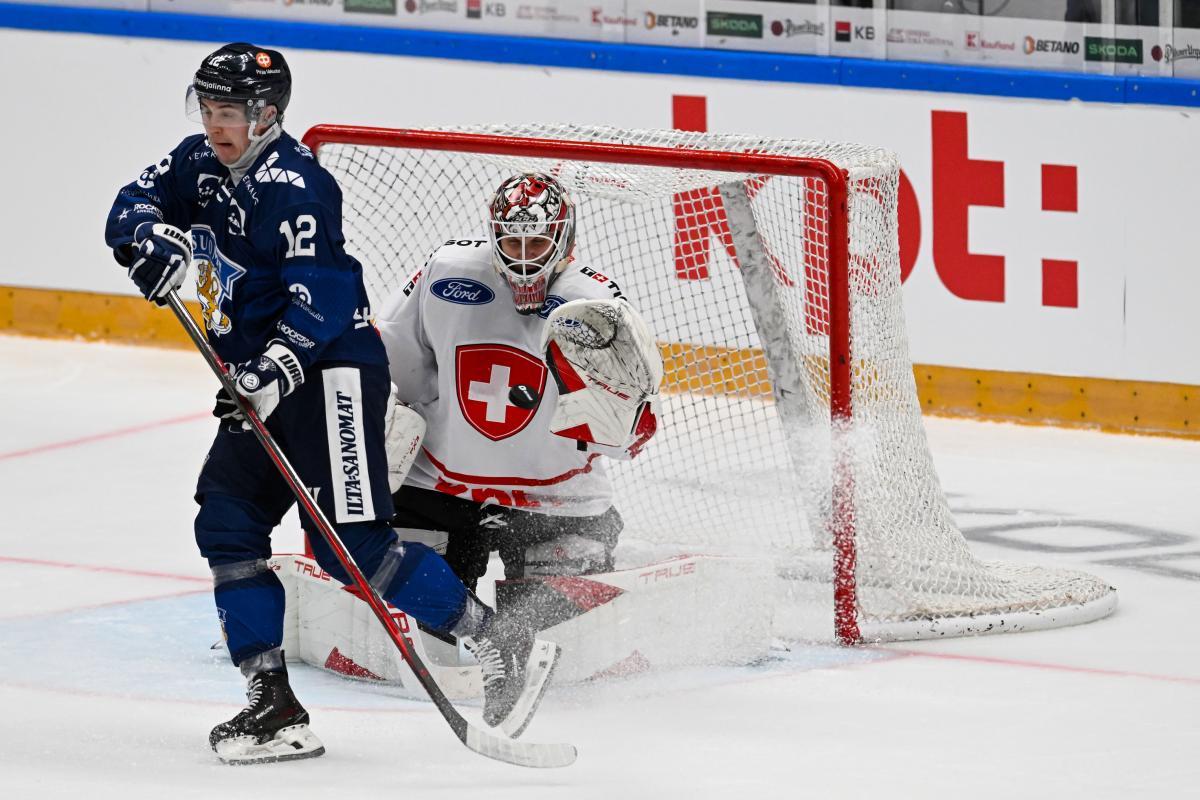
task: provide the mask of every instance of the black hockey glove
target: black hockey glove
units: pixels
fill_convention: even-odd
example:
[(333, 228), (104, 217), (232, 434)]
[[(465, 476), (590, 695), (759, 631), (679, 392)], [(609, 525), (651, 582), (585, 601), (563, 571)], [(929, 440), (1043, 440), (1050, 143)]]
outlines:
[(213, 416), (219, 419), (231, 428), (240, 427), (241, 423), (245, 422), (245, 418), (238, 405), (222, 386), (217, 393), (213, 410)]
[(127, 272), (145, 298), (159, 305), (165, 305), (167, 294), (181, 286), (192, 258), (192, 246), (190, 236), (177, 228), (164, 223), (143, 222), (135, 230), (133, 256)]

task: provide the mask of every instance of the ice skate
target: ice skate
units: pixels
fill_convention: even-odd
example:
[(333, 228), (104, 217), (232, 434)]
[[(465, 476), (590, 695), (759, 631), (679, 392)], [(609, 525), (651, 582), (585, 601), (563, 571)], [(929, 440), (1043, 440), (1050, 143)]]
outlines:
[(531, 627), (509, 616), (499, 615), (477, 636), (467, 640), (466, 645), (480, 663), (484, 692), (483, 719), (491, 727), (500, 726), (504, 733), (513, 738), (520, 736), (531, 720), (546, 689), (561, 650), (552, 642), (536, 639)]
[(210, 744), (221, 760), (228, 764), (249, 764), (300, 759), (321, 756), (325, 751), (323, 744), (309, 728), (309, 715), (292, 693), (285, 670), (280, 672), (260, 672), (251, 679), (247, 691), (248, 705), (231, 720), (215, 727), (210, 734)]

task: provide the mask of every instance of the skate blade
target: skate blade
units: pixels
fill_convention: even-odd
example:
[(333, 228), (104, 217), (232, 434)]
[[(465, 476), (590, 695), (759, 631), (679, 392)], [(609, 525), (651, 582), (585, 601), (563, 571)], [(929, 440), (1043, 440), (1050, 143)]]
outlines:
[(524, 690), (511, 711), (499, 724), (500, 729), (508, 736), (514, 739), (519, 737), (530, 723), (547, 688), (562, 649), (550, 641), (535, 640), (526, 667), (526, 682)]
[(284, 728), (277, 732), (271, 740), (259, 744), (251, 736), (243, 736), (219, 742), (213, 747), (222, 763), (233, 765), (257, 764), (317, 757), (324, 754), (325, 749), (320, 739), (312, 733), (307, 724), (302, 724)]

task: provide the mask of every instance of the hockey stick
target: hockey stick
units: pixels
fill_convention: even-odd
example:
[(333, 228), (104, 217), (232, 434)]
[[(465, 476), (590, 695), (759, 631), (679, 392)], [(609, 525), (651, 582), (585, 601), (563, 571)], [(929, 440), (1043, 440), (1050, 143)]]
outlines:
[(237, 391), (226, 368), (173, 289), (167, 296), (168, 304), (222, 386), (251, 425), (251, 429), (292, 491), (300, 505), (315, 523), (319, 535), (326, 541), (381, 624), (420, 683), (459, 739), (470, 749), (484, 756), (515, 765), (531, 767), (565, 767), (576, 760), (577, 749), (571, 744), (543, 744), (515, 741), (486, 732), (469, 723), (454, 707), (433, 679), (425, 665), (410, 647), (377, 592), (367, 581), (324, 514), (302, 483), (280, 448), (253, 409)]

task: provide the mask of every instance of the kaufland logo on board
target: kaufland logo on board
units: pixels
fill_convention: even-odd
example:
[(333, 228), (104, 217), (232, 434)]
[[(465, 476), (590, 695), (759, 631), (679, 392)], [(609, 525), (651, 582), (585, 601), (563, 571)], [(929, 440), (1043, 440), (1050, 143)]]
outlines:
[(595, 7), (591, 7), (591, 22), (593, 25), (614, 26), (633, 26), (637, 24), (637, 19), (620, 15), (613, 16), (605, 14), (603, 8)]
[(1015, 51), (1017, 45), (1013, 42), (1008, 42), (984, 38), (980, 32), (969, 32), (965, 32), (965, 43), (967, 49), (978, 50)]

